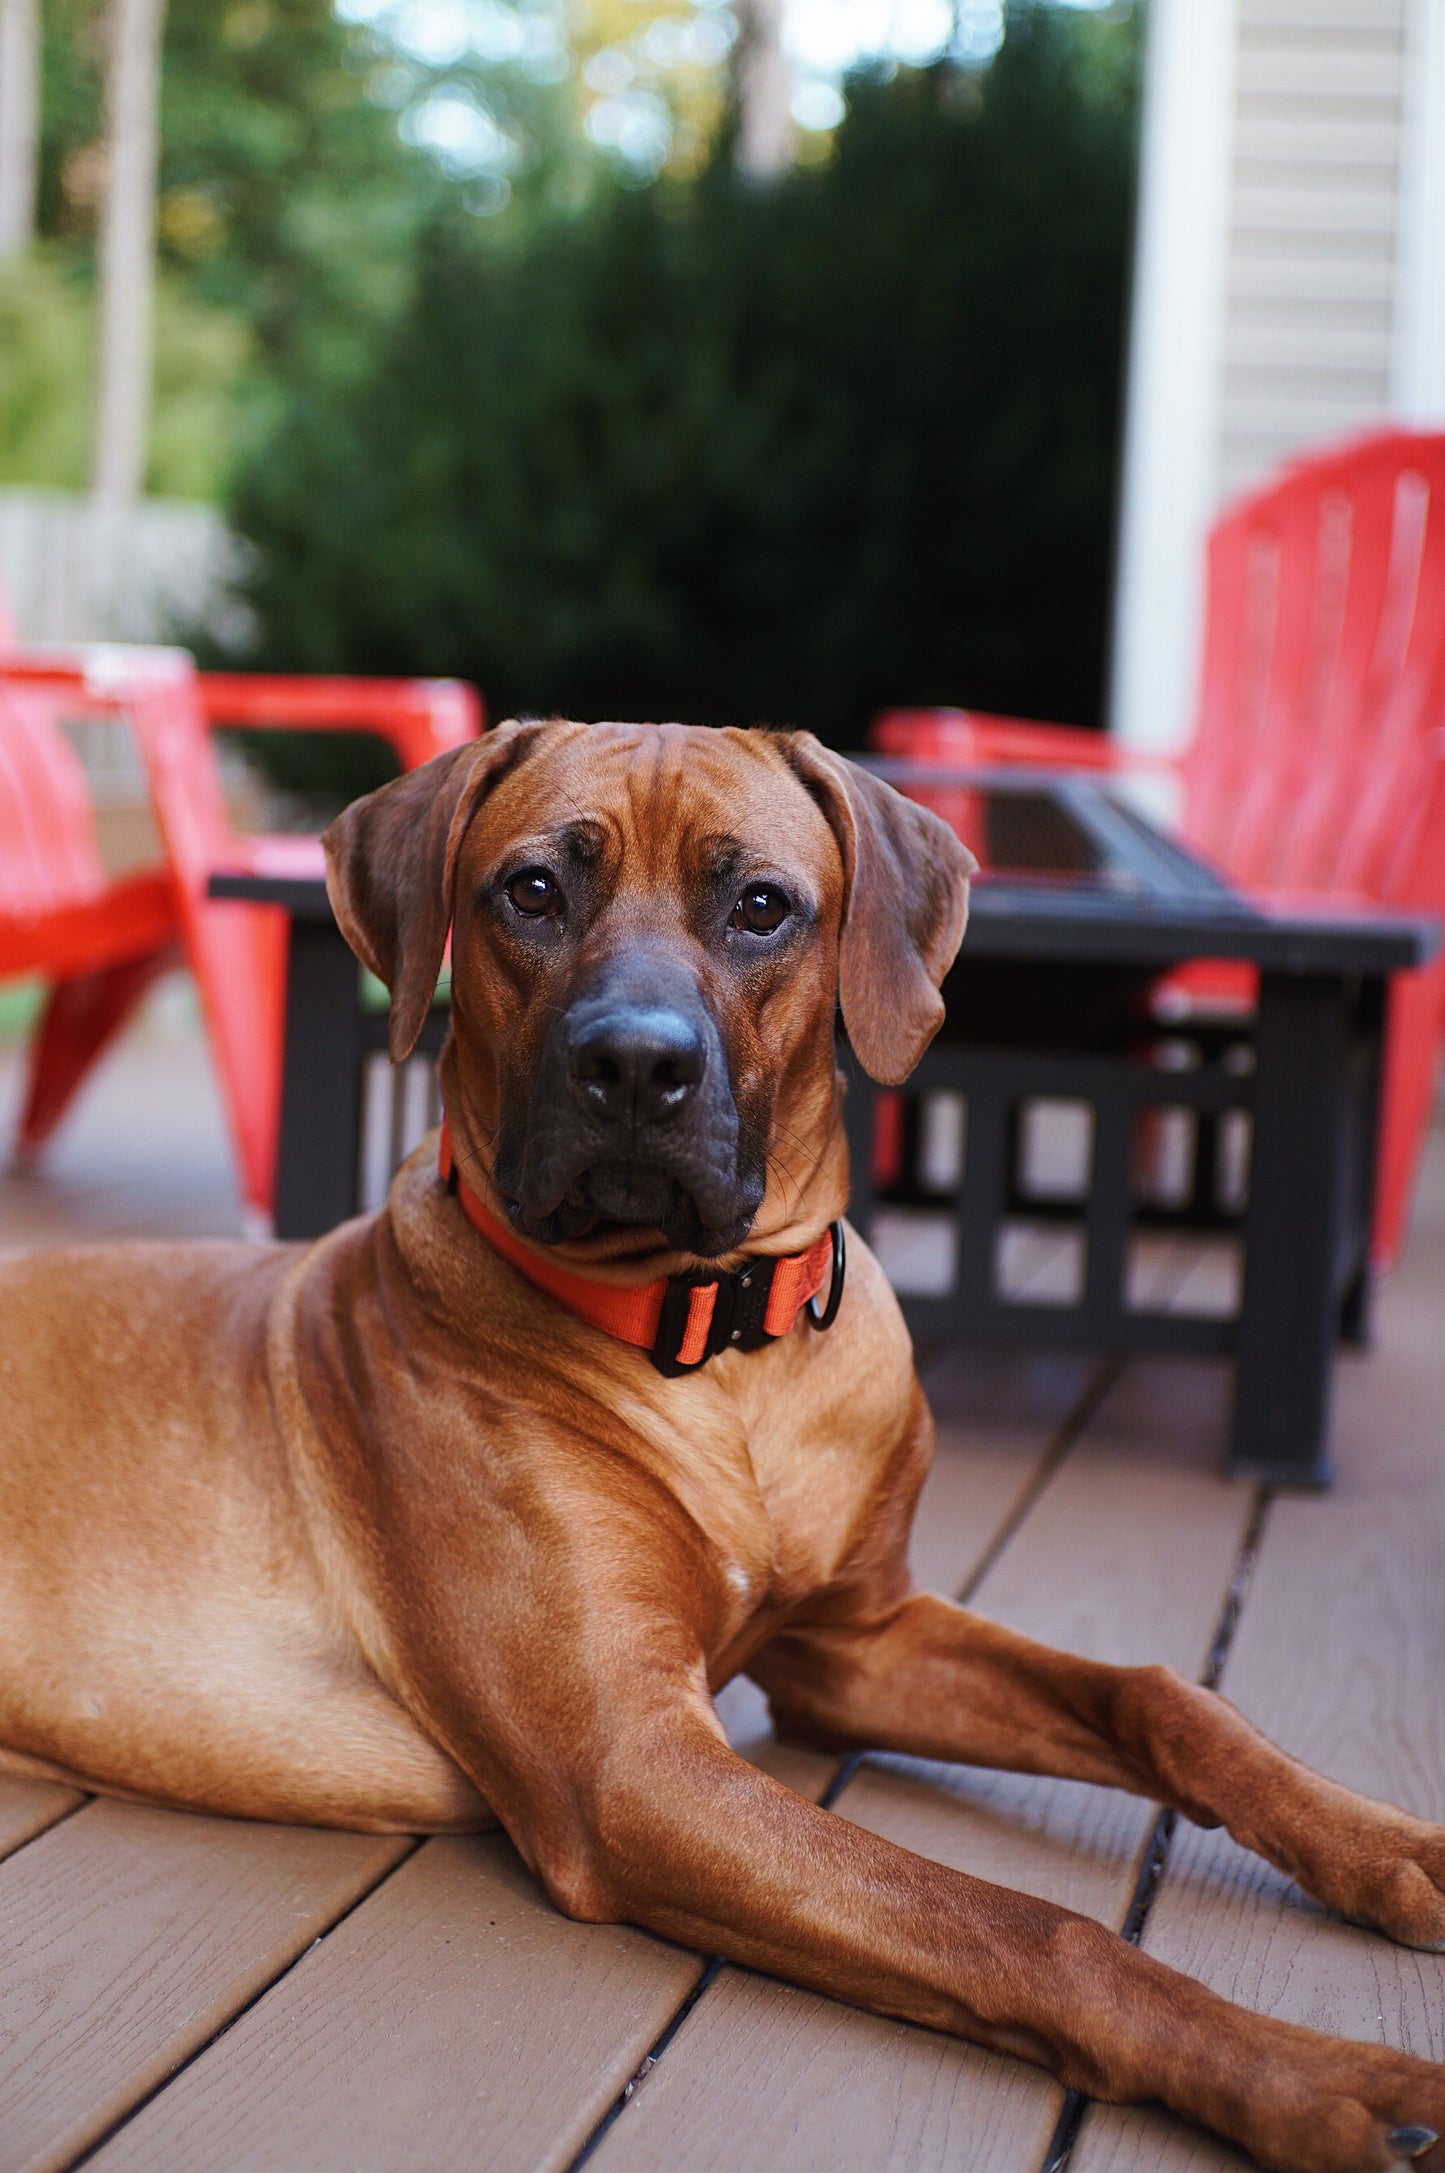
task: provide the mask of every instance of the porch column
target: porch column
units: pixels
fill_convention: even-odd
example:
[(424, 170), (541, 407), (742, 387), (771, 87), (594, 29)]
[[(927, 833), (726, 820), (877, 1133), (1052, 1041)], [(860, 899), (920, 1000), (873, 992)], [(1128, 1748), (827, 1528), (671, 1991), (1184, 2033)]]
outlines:
[(1129, 745), (1173, 749), (1187, 734), (1195, 693), (1202, 582), (1202, 548), (1214, 506), (1238, 0), (1149, 0), (1147, 41), (1110, 697), (1110, 731)]

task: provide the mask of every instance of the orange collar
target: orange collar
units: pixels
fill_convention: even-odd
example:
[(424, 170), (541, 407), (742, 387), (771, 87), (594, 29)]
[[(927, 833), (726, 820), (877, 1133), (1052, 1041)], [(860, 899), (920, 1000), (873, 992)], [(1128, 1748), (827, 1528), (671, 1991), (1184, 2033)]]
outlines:
[[(452, 1154), (448, 1123), (442, 1118), (439, 1173), (472, 1224), (494, 1250), (532, 1284), (605, 1333), (647, 1351), (656, 1369), (668, 1376), (695, 1370), (724, 1348), (756, 1349), (789, 1333), (805, 1306), (810, 1325), (822, 1331), (833, 1324), (843, 1292), (845, 1258), (843, 1224), (836, 1220), (810, 1249), (792, 1256), (752, 1258), (740, 1269), (711, 1276), (697, 1270), (631, 1288), (601, 1283), (537, 1256), (497, 1219), (461, 1177)], [(813, 1301), (828, 1282), (828, 1299), (821, 1309)]]

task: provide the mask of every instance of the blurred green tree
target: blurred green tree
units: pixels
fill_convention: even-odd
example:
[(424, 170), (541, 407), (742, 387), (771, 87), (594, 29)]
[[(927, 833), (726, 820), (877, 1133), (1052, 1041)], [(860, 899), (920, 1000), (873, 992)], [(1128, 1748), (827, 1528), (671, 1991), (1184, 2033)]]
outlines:
[(343, 390), (323, 376), (294, 376), (280, 422), (238, 478), (235, 517), (259, 553), (250, 598), (262, 629), (260, 661), (300, 668), (455, 672), (478, 680), (497, 709), (798, 722), (851, 745), (883, 703), (950, 701), (1096, 723), (1104, 663), (1136, 100), (1134, 23), (1016, 5), (1002, 53), (983, 77), (947, 66), (854, 82), (832, 162), (761, 188), (737, 180), (724, 142), (696, 183), (598, 189), (577, 208), (535, 207), (526, 219), (470, 222), (442, 207), (419, 246), (413, 294), (371, 366)]
[[(386, 56), (322, 0), (172, 0), (166, 16), (159, 199), (160, 268), (150, 489), (187, 495), (221, 495), (240, 446), (275, 423), (293, 370), (310, 385), (344, 380), (370, 367), (380, 335), (407, 303), (415, 242), (448, 190), (436, 161), (404, 142), (374, 79)], [(74, 486), (83, 481), (89, 417), (92, 336), (89, 322), (96, 214), (104, 177), (101, 131), (103, 0), (46, 0), (39, 255), (8, 273), (0, 305), (14, 336), (0, 347), (0, 479)]]
[[(84, 277), (68, 253), (51, 247), (0, 267), (0, 484), (81, 490), (87, 481), (92, 423), (93, 306)], [(237, 313), (199, 302), (172, 270), (162, 273), (156, 296), (154, 414), (148, 471), (149, 488), (160, 495), (194, 499), (218, 499), (229, 480), (238, 390), (251, 361), (246, 326)]]

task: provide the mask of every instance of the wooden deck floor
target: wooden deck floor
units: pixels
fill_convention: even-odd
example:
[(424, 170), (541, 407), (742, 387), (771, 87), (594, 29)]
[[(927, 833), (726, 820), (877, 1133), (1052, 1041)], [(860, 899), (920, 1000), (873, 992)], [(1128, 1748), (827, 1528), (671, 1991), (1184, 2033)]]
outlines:
[[(88, 2165), (112, 2173), (413, 2173), (413, 2169), (611, 2173), (934, 2173), (1040, 2173), (1056, 2154), (1062, 2093), (1034, 2070), (617, 1929), (575, 1927), (550, 1910), (502, 1838), (411, 1843), (184, 1818), (18, 1783), (0, 1785), (0, 2173)], [(1228, 1381), (1213, 1363), (1094, 1364), (946, 1351), (928, 1369), (942, 1440), (916, 1536), (920, 1575), (1024, 1630), (1112, 1660), (1163, 1658), (1199, 1676), (1215, 1657), (1226, 1692), (1291, 1748), (1353, 1784), (1445, 1819), (1445, 1134), (1437, 1133), (1410, 1254), (1383, 1299), (1375, 1351), (1338, 1369), (1337, 1488), (1328, 1499), (1272, 1498), (1219, 1477)], [(1143, 1944), (1236, 1998), (1315, 2024), (1445, 2057), (1445, 1958), (1415, 1955), (1330, 1920), (1227, 1839), (1181, 1825), (1171, 1838), (1142, 1926)], [(1126, 1925), (1157, 1828), (1153, 1809), (1102, 1790), (882, 1759), (867, 1760), (835, 1797), (838, 1813), (937, 1858)], [(81, 1233), (233, 1229), (218, 1123), (193, 1043), (137, 1043), (111, 1070), (45, 1180), (0, 1180), (0, 1244), (48, 1243)], [(1075, 2173), (1198, 2173), (1243, 2161), (1161, 2114), (1085, 2110), (1071, 2152)], [(835, 1764), (771, 1744), (760, 1699), (743, 1683), (722, 1699), (735, 1742), (810, 1795), (838, 1786)]]

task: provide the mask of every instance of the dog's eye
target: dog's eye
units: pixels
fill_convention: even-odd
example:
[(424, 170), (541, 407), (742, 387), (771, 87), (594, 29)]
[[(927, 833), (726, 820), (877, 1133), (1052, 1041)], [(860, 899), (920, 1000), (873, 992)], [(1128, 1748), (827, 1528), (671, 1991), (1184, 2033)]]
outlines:
[(791, 902), (782, 890), (773, 885), (756, 884), (748, 887), (737, 901), (730, 918), (730, 927), (756, 934), (773, 933), (791, 913)]
[(506, 894), (517, 911), (529, 918), (550, 918), (560, 912), (562, 905), (561, 892), (553, 877), (543, 868), (528, 868), (512, 878), (506, 887)]

